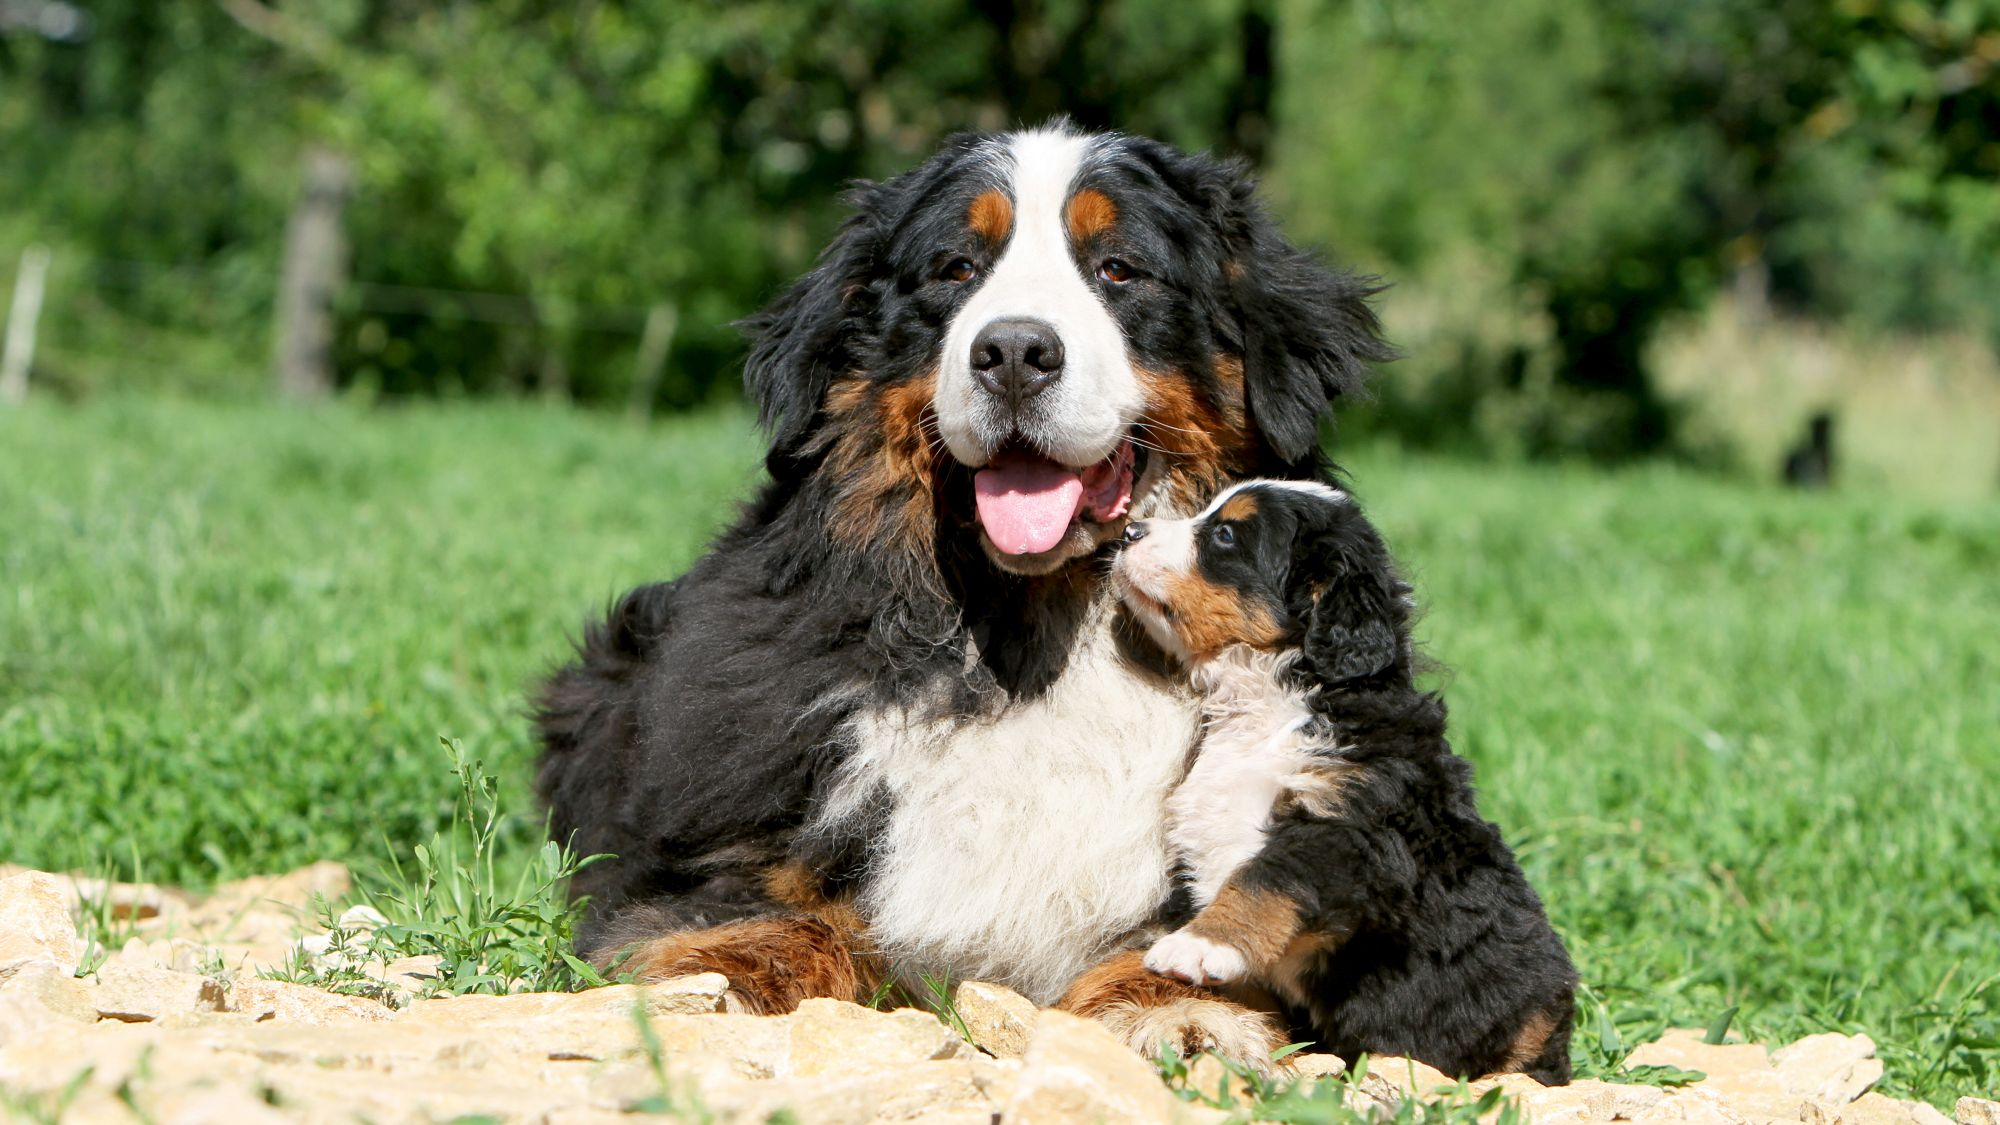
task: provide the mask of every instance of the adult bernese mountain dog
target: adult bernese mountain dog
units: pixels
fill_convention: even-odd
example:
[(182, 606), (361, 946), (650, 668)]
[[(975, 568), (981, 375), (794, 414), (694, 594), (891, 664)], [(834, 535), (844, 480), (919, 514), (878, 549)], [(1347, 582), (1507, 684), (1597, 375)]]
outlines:
[(1147, 967), (1194, 983), (1249, 984), (1270, 990), (1318, 1042), (1347, 1059), (1362, 1053), (1411, 1056), (1456, 1075), (1522, 1070), (1545, 1084), (1567, 1083), (1576, 975), (1560, 939), (1498, 830), (1477, 814), (1469, 765), (1449, 749), (1444, 701), (1415, 686), (1410, 594), (1379, 535), (1347, 493), (1311, 481), (1252, 481), (1229, 487), (1195, 518), (1130, 522), (1112, 575), (1129, 608), (1204, 692), (1204, 734), (1196, 764), (1169, 800), (1169, 841), (1189, 881), (1195, 917), (1147, 951)]
[(992, 980), (1101, 1021), (1148, 1054), (1162, 1041), (1258, 1060), (1288, 1034), (1270, 1015), (1145, 968), (1140, 960), (1174, 891), (1165, 800), (1186, 774), (1199, 730), (1199, 700), (1106, 584), (1105, 556), (1132, 519), (1192, 514), (1221, 486), (1250, 476), (1326, 480), (1320, 415), (1385, 355), (1366, 280), (1329, 269), (1286, 241), (1261, 209), (1243, 168), (1135, 136), (1084, 133), (1060, 124), (1008, 134), (958, 136), (915, 170), (852, 191), (853, 212), (812, 271), (747, 324), (754, 341), (744, 376), (769, 434), (768, 479), (736, 521), (683, 577), (627, 592), (541, 690), (539, 783), (557, 841), (617, 858), (586, 868), (571, 890), (590, 899), (579, 948), (647, 978), (718, 970), (748, 1011), (785, 1011), (809, 996), (866, 997), (883, 982), (933, 974)]

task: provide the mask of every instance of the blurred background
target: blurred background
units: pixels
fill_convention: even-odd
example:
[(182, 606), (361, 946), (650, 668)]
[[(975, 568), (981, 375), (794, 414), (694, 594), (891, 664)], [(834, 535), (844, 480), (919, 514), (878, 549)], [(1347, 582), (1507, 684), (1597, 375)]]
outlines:
[[(190, 396), (537, 397), (647, 415), (737, 397), (740, 345), (729, 326), (807, 266), (838, 220), (841, 184), (910, 168), (950, 132), (1038, 122), (1055, 113), (1251, 160), (1293, 236), (1394, 285), (1382, 306), (1404, 358), (1350, 430), (1482, 455), (1670, 455), (1769, 480), (1793, 452), (1812, 458), (1815, 414), (1846, 482), (1931, 495), (1989, 495), (2000, 477), (2000, 3), (1990, 0), (1128, 0), (578, 2), (355, 0), (0, 0), (0, 275), (34, 273), (41, 300), (29, 385), (62, 399), (138, 389)], [(1816, 463), (1793, 460), (1794, 479), (1817, 483)]]

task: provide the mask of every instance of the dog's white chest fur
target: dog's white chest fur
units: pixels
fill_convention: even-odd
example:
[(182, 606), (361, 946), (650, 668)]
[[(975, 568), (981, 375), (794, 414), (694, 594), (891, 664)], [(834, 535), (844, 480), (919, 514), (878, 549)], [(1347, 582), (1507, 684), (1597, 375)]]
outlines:
[(1184, 688), (1131, 665), (1119, 656), (1111, 632), (1111, 608), (1094, 609), (1061, 677), (1045, 695), (988, 718), (939, 721), (880, 711), (863, 713), (850, 727), (853, 749), (825, 815), (836, 823), (886, 788), (894, 804), (860, 901), (874, 939), (906, 979), (925, 971), (1004, 982), (1041, 1004), (1056, 1001), (1071, 980), (1156, 910), (1171, 891), (1164, 802), (1184, 773), (1197, 728), (1196, 699)]
[(1204, 690), (1202, 743), (1195, 764), (1169, 801), (1170, 838), (1175, 856), (1188, 868), (1196, 907), (1211, 903), (1228, 877), (1261, 850), (1276, 802), (1285, 793), (1311, 785), (1304, 774), (1314, 759), (1303, 749), (1299, 732), (1312, 717), (1304, 695), (1283, 685), (1280, 674), (1281, 657), (1238, 646), (1224, 650), (1197, 670), (1194, 677)]

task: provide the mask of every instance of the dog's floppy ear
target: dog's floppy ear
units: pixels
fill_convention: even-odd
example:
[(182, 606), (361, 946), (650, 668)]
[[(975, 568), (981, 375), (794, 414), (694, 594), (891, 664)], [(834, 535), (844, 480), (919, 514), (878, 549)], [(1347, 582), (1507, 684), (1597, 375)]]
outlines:
[(869, 286), (880, 243), (879, 184), (860, 184), (847, 197), (855, 209), (812, 270), (767, 307), (736, 325), (753, 341), (744, 374), (745, 388), (759, 405), (759, 419), (771, 438), (768, 462), (774, 475), (788, 475), (814, 427), (830, 386), (839, 375), (858, 366), (857, 352), (876, 296)]
[(1319, 419), (1333, 399), (1362, 390), (1370, 363), (1393, 359), (1369, 299), (1382, 288), (1375, 280), (1333, 269), (1285, 239), (1256, 197), (1255, 182), (1245, 165), (1234, 162), (1211, 165), (1211, 220), (1222, 230), (1224, 251), (1223, 275), (1241, 326), (1245, 380), (1250, 412), (1270, 449), (1289, 465), (1306, 465), (1316, 459), (1319, 449)]
[(1326, 682), (1337, 684), (1366, 679), (1394, 669), (1405, 657), (1402, 638), (1405, 616), (1402, 600), (1406, 588), (1395, 573), (1385, 546), (1367, 523), (1353, 512), (1335, 512), (1329, 523), (1302, 528), (1295, 543), (1293, 573), (1308, 584), (1303, 651)]

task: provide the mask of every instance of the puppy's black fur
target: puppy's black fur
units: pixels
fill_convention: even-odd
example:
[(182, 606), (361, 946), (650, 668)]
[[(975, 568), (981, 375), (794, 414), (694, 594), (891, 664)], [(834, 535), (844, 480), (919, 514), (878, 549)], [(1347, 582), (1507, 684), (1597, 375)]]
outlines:
[[(1292, 482), (1252, 482), (1232, 488), (1194, 520), (1134, 524), (1116, 569), (1133, 607), (1169, 648), (1181, 648), (1203, 686), (1217, 691), (1227, 651), (1200, 652), (1184, 638), (1206, 635), (1257, 641), (1263, 660), (1235, 651), (1236, 676), (1270, 677), (1270, 684), (1234, 684), (1237, 691), (1283, 699), (1310, 713), (1286, 749), (1294, 781), (1279, 793), (1255, 856), (1237, 867), (1187, 926), (1155, 946), (1149, 967), (1203, 980), (1201, 949), (1224, 947), (1206, 963), (1239, 966), (1284, 1002), (1301, 1035), (1349, 1059), (1360, 1053), (1408, 1055), (1460, 1076), (1518, 1069), (1549, 1085), (1567, 1082), (1576, 972), (1499, 830), (1477, 814), (1470, 765), (1450, 751), (1444, 701), (1414, 685), (1410, 594), (1375, 528), (1346, 493)], [(1232, 735), (1261, 735), (1229, 726), (1263, 719), (1240, 709), (1209, 719), (1203, 756)], [(1173, 798), (1177, 817), (1201, 812), (1212, 793), (1182, 792)], [(1269, 622), (1275, 629), (1247, 638), (1238, 622)], [(1203, 783), (1201, 763), (1183, 788)]]

